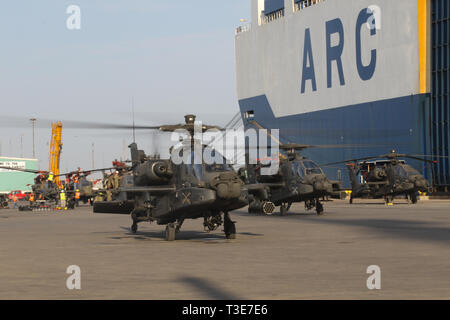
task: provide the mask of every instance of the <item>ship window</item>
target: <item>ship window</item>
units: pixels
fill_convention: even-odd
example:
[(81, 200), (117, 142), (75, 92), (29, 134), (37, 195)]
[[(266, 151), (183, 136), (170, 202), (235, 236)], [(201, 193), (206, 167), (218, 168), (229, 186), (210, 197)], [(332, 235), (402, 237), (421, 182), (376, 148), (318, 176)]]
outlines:
[(245, 118), (248, 119), (254, 119), (254, 111), (252, 110), (245, 112)]
[(306, 8), (319, 3), (326, 0), (294, 0), (294, 11), (298, 11)]

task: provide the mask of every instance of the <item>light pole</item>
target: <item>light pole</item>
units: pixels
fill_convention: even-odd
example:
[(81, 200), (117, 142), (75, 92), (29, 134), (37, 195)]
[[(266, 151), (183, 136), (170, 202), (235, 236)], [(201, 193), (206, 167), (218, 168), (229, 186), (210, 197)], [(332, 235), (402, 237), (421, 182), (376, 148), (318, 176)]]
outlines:
[(37, 119), (35, 118), (31, 118), (30, 120), (32, 124), (32, 136), (33, 152), (33, 159), (35, 159), (36, 158), (35, 153), (35, 123)]
[(22, 133), (20, 137), (21, 154), (21, 158), (23, 158), (23, 138), (24, 134)]
[(91, 150), (92, 169), (95, 169), (94, 156), (94, 143), (92, 143)]

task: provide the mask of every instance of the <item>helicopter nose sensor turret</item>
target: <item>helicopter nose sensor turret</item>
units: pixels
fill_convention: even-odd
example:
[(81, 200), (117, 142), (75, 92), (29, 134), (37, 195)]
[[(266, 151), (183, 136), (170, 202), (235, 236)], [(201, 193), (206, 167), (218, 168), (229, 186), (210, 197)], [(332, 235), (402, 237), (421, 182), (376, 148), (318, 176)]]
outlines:
[(185, 119), (186, 124), (194, 124), (196, 119), (196, 116), (191, 114), (186, 115), (185, 116), (184, 115)]

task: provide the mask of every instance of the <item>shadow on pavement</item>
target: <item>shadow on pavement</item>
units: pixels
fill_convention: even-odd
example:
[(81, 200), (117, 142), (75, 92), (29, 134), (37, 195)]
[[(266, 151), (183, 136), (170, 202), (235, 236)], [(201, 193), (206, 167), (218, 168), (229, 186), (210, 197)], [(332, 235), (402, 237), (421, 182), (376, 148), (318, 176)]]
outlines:
[(309, 223), (324, 224), (328, 224), (346, 226), (352, 226), (366, 228), (370, 229), (371, 231), (385, 234), (393, 238), (398, 238), (413, 239), (423, 241), (428, 241), (450, 243), (450, 227), (443, 227), (436, 223), (425, 222), (405, 220), (385, 219), (328, 219), (326, 216), (321, 219), (304, 218)]
[(229, 292), (222, 289), (220, 289), (218, 285), (208, 280), (195, 277), (182, 277), (177, 280), (182, 282), (196, 290), (203, 292), (209, 299), (218, 300), (238, 300), (240, 299)]

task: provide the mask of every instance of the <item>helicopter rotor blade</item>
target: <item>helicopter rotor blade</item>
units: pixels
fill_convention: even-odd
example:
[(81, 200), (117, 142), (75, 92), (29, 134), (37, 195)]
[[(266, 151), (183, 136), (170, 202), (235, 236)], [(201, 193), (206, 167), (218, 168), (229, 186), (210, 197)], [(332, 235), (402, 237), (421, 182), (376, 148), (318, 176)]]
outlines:
[(418, 157), (412, 155), (404, 154), (391, 153), (389, 154), (382, 155), (370, 157), (352, 159), (336, 162), (324, 164), (320, 166), (328, 166), (345, 163), (361, 161), (375, 159), (382, 159), (384, 158), (392, 160), (393, 159), (404, 158), (408, 158), (425, 162), (430, 163), (436, 163), (438, 162), (434, 160), (430, 160)]
[(110, 170), (114, 170), (121, 169), (118, 167), (109, 167), (107, 168), (103, 168), (88, 170), (79, 171), (75, 171), (59, 174), (55, 176), (61, 177), (59, 176), (62, 176), (74, 175), (81, 174), (88, 175), (94, 172), (97, 172)]
[(437, 163), (439, 162), (435, 160), (431, 160), (418, 157), (410, 155), (407, 155), (405, 154), (398, 157), (403, 158), (408, 158), (421, 161), (423, 162), (432, 163)]
[[(52, 123), (58, 121), (62, 122), (65, 129), (93, 129), (132, 130), (133, 128), (137, 130), (159, 130), (161, 126), (149, 126), (126, 124), (96, 122), (76, 120), (55, 120), (43, 118), (38, 118), (35, 124), (35, 128), (46, 128), (50, 127)], [(30, 126), (29, 119), (20, 117), (7, 116), (1, 118), (0, 123), (3, 127), (26, 128)]]
[(28, 173), (37, 174), (46, 173), (47, 171), (36, 170), (30, 169), (25, 169), (10, 167), (4, 166), (0, 166), (0, 169), (2, 169), (14, 171), (18, 171)]
[(441, 158), (447, 159), (450, 158), (450, 156), (446, 156), (434, 155), (430, 155), (418, 154), (414, 154), (410, 156), (422, 157), (426, 157)]
[(336, 162), (328, 163), (320, 165), (319, 166), (327, 167), (328, 166), (340, 164), (347, 163), (362, 161), (367, 160), (376, 159), (381, 157), (376, 156), (372, 156), (370, 157), (358, 158), (354, 159), (350, 159)]

